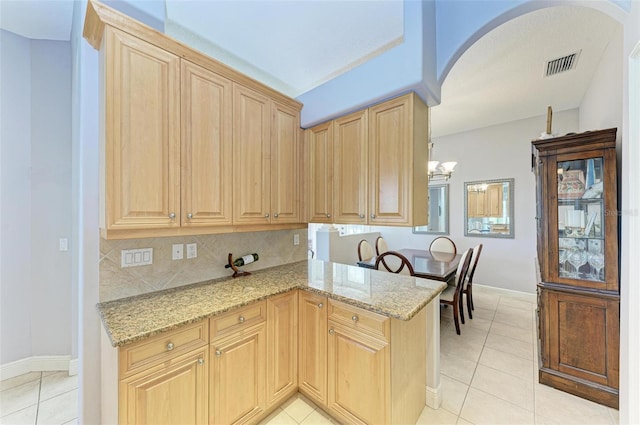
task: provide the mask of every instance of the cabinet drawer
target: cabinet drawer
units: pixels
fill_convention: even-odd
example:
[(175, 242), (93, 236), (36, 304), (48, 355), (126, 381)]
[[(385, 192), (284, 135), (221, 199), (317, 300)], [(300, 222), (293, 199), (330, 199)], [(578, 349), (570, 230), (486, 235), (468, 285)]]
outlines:
[(260, 301), (249, 305), (232, 310), (210, 319), (210, 340), (222, 337), (266, 320), (266, 301)]
[(328, 319), (365, 333), (388, 342), (390, 331), (390, 318), (353, 306), (344, 303), (329, 299), (328, 304), (329, 304)]
[(163, 333), (119, 349), (119, 367), (121, 376), (130, 375), (140, 370), (168, 360), (185, 353), (191, 350), (208, 344), (208, 321), (204, 320), (199, 322), (183, 326), (175, 330)]

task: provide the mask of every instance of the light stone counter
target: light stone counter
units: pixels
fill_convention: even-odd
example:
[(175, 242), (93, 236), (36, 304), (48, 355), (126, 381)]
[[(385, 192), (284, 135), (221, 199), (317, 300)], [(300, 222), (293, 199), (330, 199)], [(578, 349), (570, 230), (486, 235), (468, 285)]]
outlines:
[(186, 324), (195, 322), (256, 301), (297, 288), (318, 293), (386, 316), (402, 320), (409, 320), (434, 299), (446, 288), (446, 283), (406, 276), (341, 264), (309, 260), (256, 271), (250, 275), (234, 279), (230, 277), (98, 304), (97, 308), (113, 347), (125, 345)]

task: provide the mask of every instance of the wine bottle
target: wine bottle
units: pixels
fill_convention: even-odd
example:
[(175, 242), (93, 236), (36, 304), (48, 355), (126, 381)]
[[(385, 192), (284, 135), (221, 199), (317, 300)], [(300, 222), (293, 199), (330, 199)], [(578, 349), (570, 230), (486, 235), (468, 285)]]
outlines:
[[(233, 261), (233, 265), (236, 267), (240, 267), (254, 262), (258, 260), (259, 258), (258, 254), (257, 253), (253, 253), (253, 254), (246, 255), (242, 257), (238, 258)], [(224, 266), (229, 269), (232, 265), (228, 264)]]

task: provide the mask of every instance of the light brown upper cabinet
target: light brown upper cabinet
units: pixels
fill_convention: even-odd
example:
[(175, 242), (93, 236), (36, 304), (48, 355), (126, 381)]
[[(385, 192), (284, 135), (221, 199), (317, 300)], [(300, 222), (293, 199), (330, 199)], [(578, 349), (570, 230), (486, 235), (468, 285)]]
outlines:
[(117, 239), (294, 228), (302, 227), (300, 199), (301, 181), (300, 110), (301, 104), (174, 40), (100, 3), (91, 1), (87, 8), (83, 37), (101, 53), (101, 94), (101, 234), (103, 238)]
[[(355, 224), (410, 226), (427, 224), (427, 195), (428, 178), (426, 165), (428, 161), (428, 108), (413, 92), (306, 130), (309, 171), (307, 175), (309, 186), (307, 217), (310, 222), (329, 222)], [(333, 152), (333, 170), (325, 164), (331, 145)], [(333, 183), (333, 212), (326, 194)], [(322, 184), (323, 177), (332, 183)], [(332, 140), (329, 129), (333, 125)]]
[(503, 183), (495, 183), (493, 184), (488, 184), (484, 190), (469, 191), (467, 194), (467, 216), (471, 218), (484, 217), (503, 217)]

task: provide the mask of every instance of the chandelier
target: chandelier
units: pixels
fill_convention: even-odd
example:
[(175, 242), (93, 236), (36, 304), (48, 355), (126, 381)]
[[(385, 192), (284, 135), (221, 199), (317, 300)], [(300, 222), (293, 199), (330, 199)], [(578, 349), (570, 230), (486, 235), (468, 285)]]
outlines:
[[(428, 163), (428, 175), (430, 181), (447, 181), (451, 176), (457, 163), (452, 161), (439, 163), (439, 161), (430, 160)], [(429, 148), (429, 158), (432, 158), (432, 151), (434, 146), (434, 142), (429, 142), (428, 146)]]

